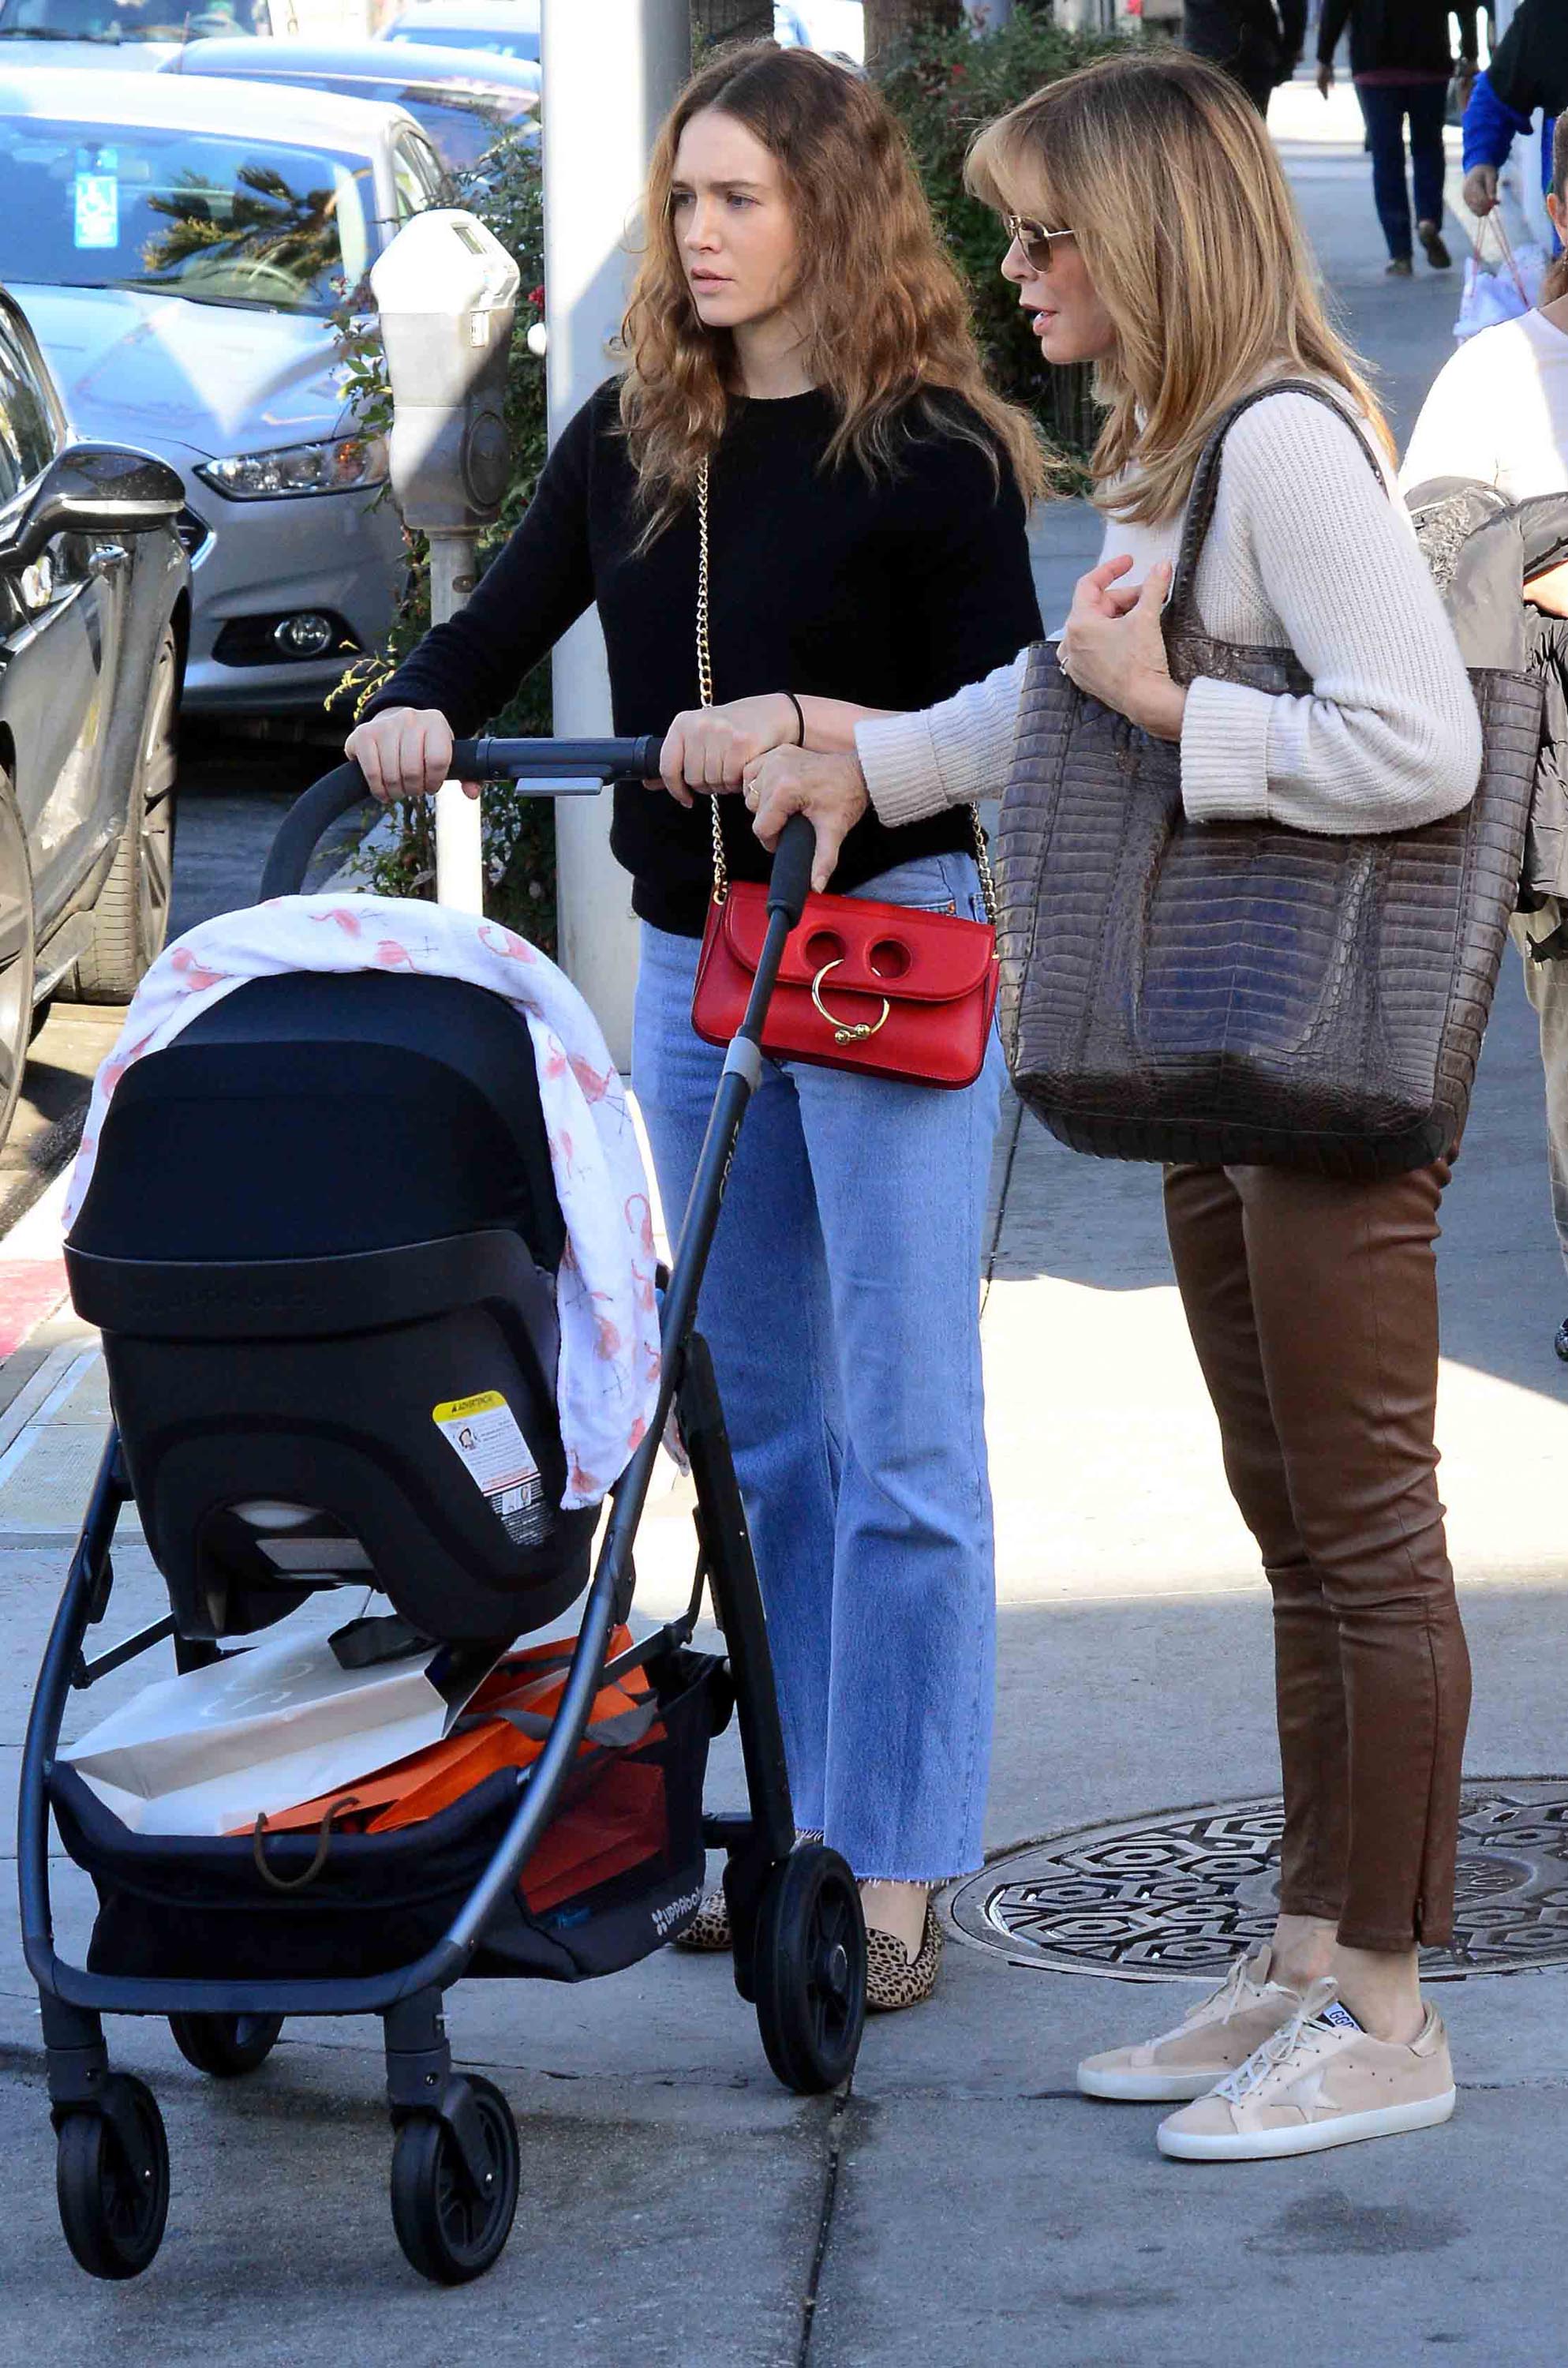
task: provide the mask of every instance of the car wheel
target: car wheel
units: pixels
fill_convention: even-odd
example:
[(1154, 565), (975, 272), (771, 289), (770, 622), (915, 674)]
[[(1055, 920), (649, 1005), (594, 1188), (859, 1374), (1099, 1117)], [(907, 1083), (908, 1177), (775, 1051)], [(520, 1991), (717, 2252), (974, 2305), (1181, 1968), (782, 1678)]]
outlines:
[(8, 780), (0, 773), (0, 1145), (7, 1136), (20, 1091), (32, 1024), (35, 964), (34, 919), (30, 868), (24, 832)]
[(174, 628), (166, 625), (150, 675), (142, 744), (124, 831), (110, 871), (92, 911), (93, 941), (75, 964), (75, 998), (91, 1003), (127, 1003), (164, 944), (168, 927), (175, 833), (179, 660)]

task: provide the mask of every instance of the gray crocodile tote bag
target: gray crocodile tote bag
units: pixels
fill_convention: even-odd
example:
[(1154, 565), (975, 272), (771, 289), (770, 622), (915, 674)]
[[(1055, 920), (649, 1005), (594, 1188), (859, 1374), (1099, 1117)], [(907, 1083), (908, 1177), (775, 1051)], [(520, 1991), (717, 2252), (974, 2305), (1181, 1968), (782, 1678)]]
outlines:
[[(1019, 1098), (1062, 1140), (1082, 1152), (1123, 1159), (1285, 1166), (1364, 1180), (1425, 1165), (1453, 1149), (1461, 1131), (1520, 870), (1540, 734), (1540, 686), (1521, 673), (1472, 669), (1485, 750), (1476, 798), (1456, 815), (1399, 836), (1326, 837), (1262, 822), (1188, 825), (1181, 808), (1178, 746), (1155, 741), (1074, 688), (1047, 643), (1032, 652), (998, 839), (1001, 1026)], [(1165, 620), (1166, 652), (1176, 680), (1215, 676), (1280, 694), (1312, 689), (1292, 652), (1227, 645), (1201, 632), (1193, 594), (1228, 427), (1252, 402), (1286, 388), (1334, 402), (1319, 386), (1286, 381), (1243, 399), (1219, 425), (1198, 465)]]

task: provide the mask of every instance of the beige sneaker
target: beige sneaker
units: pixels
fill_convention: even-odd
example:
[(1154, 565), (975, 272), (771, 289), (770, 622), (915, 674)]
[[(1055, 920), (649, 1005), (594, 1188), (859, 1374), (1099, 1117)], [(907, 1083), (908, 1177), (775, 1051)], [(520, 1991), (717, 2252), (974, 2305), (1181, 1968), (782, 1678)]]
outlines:
[(1436, 2011), (1428, 2007), (1422, 2032), (1409, 2044), (1381, 2042), (1366, 2033), (1338, 2001), (1335, 1984), (1327, 1979), (1312, 1984), (1293, 2018), (1262, 2044), (1242, 2068), (1221, 2082), (1214, 2091), (1165, 2120), (1156, 2135), (1161, 2154), (1182, 2160), (1247, 2160), (1305, 2153), (1440, 2124), (1453, 2114), (1455, 2091), (1446, 2031)]
[(1299, 1992), (1271, 1979), (1272, 1951), (1265, 1944), (1237, 1960), (1220, 1987), (1192, 2008), (1179, 2026), (1152, 2040), (1091, 2055), (1079, 2064), (1075, 2083), (1083, 2095), (1116, 2101), (1169, 2102), (1206, 2096), (1226, 2075), (1240, 2068), (1260, 2044), (1293, 2016), (1302, 2003)]

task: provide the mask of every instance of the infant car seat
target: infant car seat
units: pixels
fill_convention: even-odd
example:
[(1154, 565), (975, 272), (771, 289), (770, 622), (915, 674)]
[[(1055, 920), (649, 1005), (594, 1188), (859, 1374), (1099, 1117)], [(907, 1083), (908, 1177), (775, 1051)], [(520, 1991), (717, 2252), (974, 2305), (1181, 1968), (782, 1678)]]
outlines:
[(265, 1628), (322, 1587), (374, 1586), (423, 1634), (440, 1640), (509, 1639), (562, 1612), (585, 1586), (596, 1513), (560, 1509), (567, 1475), (556, 1409), (556, 1277), (564, 1244), (528, 1025), (513, 1005), (472, 985), (441, 976), (294, 973), (246, 982), (124, 1074), (104, 1121), (92, 1182), (65, 1251), (76, 1309), (101, 1328), (113, 1407), (141, 1519), (183, 1636), (213, 1639)]

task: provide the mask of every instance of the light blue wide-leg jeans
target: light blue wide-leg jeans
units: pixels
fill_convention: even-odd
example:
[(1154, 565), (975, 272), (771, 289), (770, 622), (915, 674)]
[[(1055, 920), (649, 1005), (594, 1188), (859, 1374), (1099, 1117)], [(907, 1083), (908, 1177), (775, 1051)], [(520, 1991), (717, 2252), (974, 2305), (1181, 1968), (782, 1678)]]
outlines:
[[(698, 1318), (713, 1354), (767, 1610), (798, 1827), (821, 1830), (860, 1878), (936, 1882), (978, 1866), (991, 1744), (994, 1657), (994, 1555), (979, 1338), (981, 1240), (1003, 1064), (994, 1039), (982, 1077), (954, 1093), (808, 1066), (768, 1063), (744, 1122)], [(668, 1227), (678, 1231), (723, 1062), (689, 1024), (699, 943), (643, 926), (632, 1081), (646, 1122)], [(950, 854), (902, 864), (858, 893), (884, 901), (979, 916), (978, 883), (971, 859)]]

